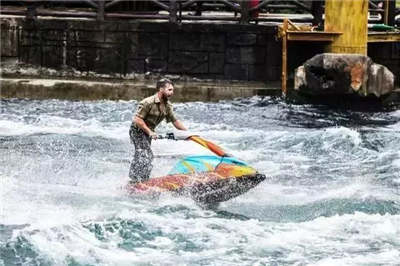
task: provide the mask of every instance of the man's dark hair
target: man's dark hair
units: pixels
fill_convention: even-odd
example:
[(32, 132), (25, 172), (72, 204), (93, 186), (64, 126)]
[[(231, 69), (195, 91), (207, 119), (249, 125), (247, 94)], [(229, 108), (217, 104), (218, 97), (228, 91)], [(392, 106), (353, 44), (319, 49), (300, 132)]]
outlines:
[(166, 86), (168, 84), (174, 85), (173, 84), (173, 83), (170, 79), (166, 78), (161, 78), (163, 79), (158, 80), (156, 84), (156, 89), (159, 89)]

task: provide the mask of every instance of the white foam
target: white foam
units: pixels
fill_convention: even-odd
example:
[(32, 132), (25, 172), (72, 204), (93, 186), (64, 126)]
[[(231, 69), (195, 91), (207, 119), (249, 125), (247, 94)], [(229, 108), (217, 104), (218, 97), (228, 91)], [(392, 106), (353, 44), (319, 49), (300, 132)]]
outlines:
[[(316, 212), (296, 214), (297, 208), (307, 208), (315, 203), (322, 208), (330, 208), (325, 202), (359, 202), (363, 200), (390, 201), (392, 207), (399, 203), (396, 189), (380, 182), (388, 174), (379, 171), (399, 166), (397, 150), (388, 144), (378, 153), (364, 150), (360, 133), (355, 128), (341, 127), (318, 129), (284, 127), (273, 123), (259, 128), (247, 128), (224, 113), (223, 122), (194, 122), (186, 113), (185, 125), (245, 161), (267, 175), (267, 179), (249, 192), (223, 204), (216, 211), (200, 208), (190, 199), (166, 194), (155, 200), (130, 199), (121, 188), (126, 184), (130, 157), (128, 132), (131, 117), (130, 110), (118, 110), (118, 114), (128, 119), (108, 119), (100, 116), (113, 112), (113, 102), (88, 103), (90, 116), (77, 112), (77, 116), (65, 117), (62, 111), (25, 117), (30, 111), (23, 110), (17, 115), (0, 116), (0, 135), (5, 136), (21, 136), (37, 134), (59, 134), (106, 138), (120, 140), (115, 150), (83, 151), (71, 146), (72, 152), (49, 153), (39, 145), (25, 154), (23, 149), (17, 151), (3, 150), (1, 161), (6, 166), (0, 170), (3, 174), (1, 192), (3, 212), (0, 216), (0, 224), (8, 225), (31, 224), (23, 229), (14, 230), (14, 237), (25, 236), (42, 258), (49, 258), (54, 265), (65, 265), (69, 256), (79, 264), (113, 265), (167, 264), (188, 265), (204, 264), (227, 265), (287, 265), (341, 265), (380, 264), (395, 265), (399, 260), (400, 218), (399, 214), (370, 214), (357, 212), (353, 214), (322, 216)], [(210, 153), (195, 142), (158, 140), (152, 143), (155, 158), (152, 176), (165, 175), (180, 156)], [(144, 227), (149, 238), (143, 238), (143, 243), (131, 249), (122, 248), (123, 239), (117, 230), (104, 232), (104, 240), (100, 240), (84, 226), (97, 224), (101, 227), (119, 221), (132, 221)], [(210, 105), (192, 103), (178, 105), (178, 112), (185, 113), (185, 108), (204, 110), (209, 109), (216, 114), (221, 110), (228, 110), (237, 116), (245, 107), (236, 109), (229, 103)], [(270, 220), (271, 214), (262, 214), (263, 209), (270, 210), (282, 210), (286, 216)], [(172, 125), (162, 124), (158, 129), (159, 133), (171, 131)], [(370, 166), (370, 173), (362, 167), (366, 165)], [(400, 182), (395, 175), (392, 184)], [(397, 128), (384, 127), (389, 132)], [(296, 110), (302, 110), (304, 106), (296, 106)], [(60, 102), (52, 102), (56, 107)], [(293, 222), (299, 220), (308, 222)]]
[(359, 132), (353, 129), (348, 128), (344, 127), (335, 127), (333, 128), (327, 128), (326, 131), (327, 136), (331, 135), (337, 137), (338, 137), (344, 140), (350, 140), (354, 145), (358, 146), (362, 142), (361, 137)]
[(44, 122), (40, 122), (36, 124), (28, 124), (21, 122), (8, 121), (0, 120), (0, 136), (17, 136), (39, 134), (68, 134), (70, 135), (77, 134), (90, 137), (97, 136), (127, 141), (129, 137), (128, 136), (129, 122), (107, 124), (105, 125), (95, 119), (83, 120), (76, 120), (67, 118), (51, 117)]

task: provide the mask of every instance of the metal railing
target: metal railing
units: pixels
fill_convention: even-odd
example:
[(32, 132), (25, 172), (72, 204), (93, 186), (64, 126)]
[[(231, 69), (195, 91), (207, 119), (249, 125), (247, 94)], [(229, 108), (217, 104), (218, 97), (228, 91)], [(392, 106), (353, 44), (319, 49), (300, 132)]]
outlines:
[[(37, 0), (23, 0), (19, 1), (1, 1), (0, 14), (25, 16), (29, 19), (34, 19), (38, 16), (73, 17), (92, 18), (100, 21), (116, 19), (152, 19), (165, 20), (171, 23), (179, 23), (186, 21), (206, 20), (213, 21), (221, 20), (226, 21), (235, 21), (244, 24), (252, 22), (267, 21), (281, 22), (284, 18), (297, 13), (297, 17), (291, 17), (291, 21), (311, 22), (315, 25), (321, 25), (323, 21), (324, 1), (276, 0), (165, 0), (149, 0), (145, 1), (129, 0), (49, 0), (45, 1)], [(400, 13), (400, 9), (396, 9), (394, 0), (369, 0), (369, 13), (375, 16), (374, 22), (383, 22), (394, 25), (395, 16)]]

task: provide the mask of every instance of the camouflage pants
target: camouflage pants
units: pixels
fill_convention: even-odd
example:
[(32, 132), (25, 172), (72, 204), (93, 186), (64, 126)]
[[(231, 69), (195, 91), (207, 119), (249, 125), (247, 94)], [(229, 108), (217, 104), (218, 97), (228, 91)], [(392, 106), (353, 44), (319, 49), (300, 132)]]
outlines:
[(148, 180), (152, 169), (153, 154), (151, 148), (151, 138), (142, 130), (132, 125), (130, 128), (129, 133), (131, 142), (133, 143), (135, 148), (134, 157), (131, 163), (129, 172), (129, 176), (132, 182), (139, 182), (143, 181)]

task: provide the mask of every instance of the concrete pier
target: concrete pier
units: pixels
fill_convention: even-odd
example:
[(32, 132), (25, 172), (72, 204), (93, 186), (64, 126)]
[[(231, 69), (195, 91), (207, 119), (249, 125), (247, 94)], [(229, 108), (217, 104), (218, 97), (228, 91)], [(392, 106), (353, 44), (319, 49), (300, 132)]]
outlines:
[[(134, 99), (138, 100), (156, 93), (155, 84), (156, 80), (138, 81), (125, 81), (117, 80), (99, 81), (56, 79), (18, 78), (0, 78), (1, 89), (0, 90), (0, 98), (18, 98), (41, 99), (57, 99), (80, 100), (130, 100)], [(273, 95), (277, 96), (281, 94), (277, 83), (275, 87), (266, 87), (264, 83), (258, 82), (210, 82), (176, 81), (175, 88), (174, 102), (182, 102), (197, 101), (210, 102), (245, 97)]]

